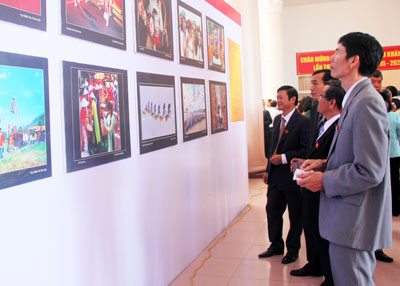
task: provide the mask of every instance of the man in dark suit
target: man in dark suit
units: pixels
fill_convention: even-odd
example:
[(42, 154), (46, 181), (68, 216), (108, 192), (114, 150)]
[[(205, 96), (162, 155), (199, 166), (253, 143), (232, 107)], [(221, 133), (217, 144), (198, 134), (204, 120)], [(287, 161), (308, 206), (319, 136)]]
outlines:
[(295, 107), (297, 105), (298, 95), (297, 90), (290, 86), (281, 86), (277, 92), (277, 99), (278, 109), (283, 112), (274, 119), (271, 144), (268, 157), (268, 163), (266, 172), (264, 176), (264, 182), (268, 184), (267, 204), (266, 208), (267, 214), (269, 239), (271, 244), (267, 250), (259, 255), (259, 258), (263, 258), (283, 254), (284, 250), (284, 242), (282, 238), (283, 216), (287, 205), (289, 210), (290, 228), (286, 241), (287, 254), (282, 260), (283, 264), (293, 263), (297, 258), (300, 246), (301, 224), (301, 218), (300, 214), (301, 204), (301, 194), (300, 189), (293, 179), (293, 175), (290, 170), (290, 162), (292, 158), (305, 156), (307, 144), (308, 132), (308, 119), (300, 114)]
[(323, 117), (318, 111), (318, 101), (321, 94), (326, 94), (323, 90), (327, 82), (333, 79), (331, 75), (330, 70), (326, 69), (322, 69), (324, 70), (319, 70), (314, 72), (311, 79), (310, 84), (310, 91), (314, 102), (310, 114), (309, 133), (309, 137), (307, 149), (307, 158), (310, 153), (312, 147), (317, 133), (320, 122), (322, 122)]
[(359, 32), (345, 34), (339, 39), (335, 53), (330, 57), (332, 76), (339, 78), (346, 93), (342, 103), (342, 111), (332, 143), (326, 160), (306, 160), (301, 167), (307, 173), (299, 174), (298, 185), (314, 192), (320, 192), (319, 230), (321, 236), (329, 241), (329, 253), (332, 272), (335, 285), (360, 285), (375, 286), (374, 275), (376, 264), (374, 250), (391, 247), (392, 241), (392, 228), (389, 159), (390, 129), (386, 108), (382, 99), (372, 85), (368, 76), (374, 72), (380, 63), (383, 55), (383, 48), (373, 36)]
[[(307, 257), (308, 263), (300, 269), (290, 271), (291, 276), (324, 276), (325, 280), (320, 286), (329, 286), (334, 285), (329, 260), (329, 242), (320, 236), (318, 223), (320, 195), (303, 188), (302, 193), (302, 223), (304, 231), (307, 253)], [(340, 81), (337, 80), (328, 82), (319, 98), (318, 111), (325, 118), (324, 123), (320, 126), (309, 144), (311, 150), (306, 158), (313, 159), (326, 159), (328, 154), (331, 143), (335, 132), (336, 126), (340, 116), (340, 112), (345, 91), (340, 85)], [(304, 159), (293, 158), (292, 163), (292, 172), (295, 165), (299, 166), (303, 163)]]

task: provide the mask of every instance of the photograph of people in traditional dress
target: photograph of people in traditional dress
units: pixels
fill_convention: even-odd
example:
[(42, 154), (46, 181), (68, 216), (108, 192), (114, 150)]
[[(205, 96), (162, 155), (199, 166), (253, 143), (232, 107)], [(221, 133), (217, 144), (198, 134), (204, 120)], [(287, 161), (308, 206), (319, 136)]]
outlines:
[(44, 178), (50, 177), (52, 173), (51, 162), (49, 99), (48, 60), (44, 58), (4, 52), (0, 52), (0, 175), (0, 189), (6, 188)]
[(207, 17), (206, 21), (207, 23), (207, 33), (208, 67), (209, 69), (218, 71), (225, 72), (225, 47), (224, 30), (223, 26), (222, 26), (213, 20)]
[(131, 156), (130, 143), (128, 100), (127, 71), (118, 69), (63, 61), (64, 99), (64, 109), (67, 173), (127, 158)]
[(135, 0), (136, 6), (136, 29), (137, 51), (166, 59), (173, 60), (173, 42), (172, 21), (171, 0)]
[(204, 80), (200, 80), (184, 78), (181, 78), (182, 103), (183, 113), (183, 125), (184, 141), (207, 135), (207, 125), (206, 106), (205, 87)]
[(175, 118), (174, 87), (168, 87), (145, 85), (140, 85), (141, 111), (142, 139), (145, 140), (157, 138), (173, 134), (176, 134)]
[(228, 130), (228, 122), (227, 103), (227, 99), (226, 84), (221, 82), (210, 81), (210, 94), (211, 116), (211, 133), (215, 133), (223, 131)]
[(78, 74), (79, 87), (80, 129), (81, 158), (95, 155), (106, 152), (121, 150), (120, 131), (119, 101), (118, 86), (118, 78), (117, 74), (80, 70)]
[(199, 67), (204, 67), (203, 36), (202, 22), (202, 18), (201, 13), (182, 2), (178, 0), (178, 15), (179, 37), (179, 47), (180, 63), (191, 65)]
[(171, 146), (177, 144), (177, 126), (176, 115), (175, 92), (175, 80), (173, 76), (147, 73), (137, 72), (137, 84), (138, 104), (140, 148), (140, 154), (142, 154)]
[(15, 8), (23, 11), (38, 15), (41, 15), (41, 0), (32, 0), (28, 1), (24, 0), (0, 0), (0, 5), (2, 5)]
[(44, 82), (42, 70), (20, 67), (16, 67), (0, 65), (0, 92), (1, 96), (0, 105), (0, 174), (2, 174), (24, 169), (45, 165), (47, 164), (46, 140), (45, 109)]
[(62, 33), (67, 35), (102, 44), (111, 46), (122, 49), (126, 49), (125, 28), (125, 0), (61, 0), (62, 10)]
[(32, 0), (28, 1), (24, 0), (0, 0), (0, 20), (2, 20), (25, 26), (42, 30), (46, 30), (46, 0)]

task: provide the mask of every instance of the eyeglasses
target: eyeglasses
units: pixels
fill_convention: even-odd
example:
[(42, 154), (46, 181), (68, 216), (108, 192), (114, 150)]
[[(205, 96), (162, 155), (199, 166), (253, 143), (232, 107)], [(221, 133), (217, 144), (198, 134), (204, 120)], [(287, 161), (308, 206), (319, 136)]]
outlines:
[(326, 98), (324, 99), (331, 100), (325, 95), (318, 95), (322, 98)]

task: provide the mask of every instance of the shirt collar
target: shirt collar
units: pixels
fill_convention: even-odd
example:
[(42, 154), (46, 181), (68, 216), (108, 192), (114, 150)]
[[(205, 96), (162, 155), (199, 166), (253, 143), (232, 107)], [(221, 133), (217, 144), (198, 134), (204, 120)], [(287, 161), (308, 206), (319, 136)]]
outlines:
[(336, 115), (331, 118), (324, 123), (324, 130), (326, 130), (340, 117), (340, 113)]
[(362, 81), (368, 79), (367, 77), (362, 77), (361, 79), (351, 86), (347, 92), (346, 93), (343, 99), (342, 104), (342, 111), (344, 108), (345, 104), (347, 101), (349, 96), (355, 87)]
[(282, 113), (282, 116), (285, 120), (285, 125), (287, 125), (287, 123), (288, 123), (296, 108), (295, 107), (285, 116), (284, 117)]

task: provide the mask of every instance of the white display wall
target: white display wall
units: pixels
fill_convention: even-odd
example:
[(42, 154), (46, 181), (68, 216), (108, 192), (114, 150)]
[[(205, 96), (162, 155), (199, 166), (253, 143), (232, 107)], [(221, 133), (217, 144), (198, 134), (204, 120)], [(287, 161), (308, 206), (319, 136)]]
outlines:
[[(60, 1), (47, 0), (47, 32), (0, 21), (2, 36), (0, 51), (49, 58), (50, 124), (52, 177), (0, 190), (0, 285), (80, 286), (139, 285), (167, 285), (238, 215), (248, 202), (248, 181), (246, 125), (244, 121), (230, 122), (228, 131), (211, 135), (208, 80), (227, 82), (229, 119), (229, 64), (226, 60), (226, 73), (208, 70), (206, 62), (204, 69), (179, 64), (178, 56), (177, 13), (177, 0), (172, 0), (174, 62), (135, 52), (134, 1), (126, 1), (126, 30), (127, 50), (121, 50), (61, 35)], [(71, 173), (66, 173), (63, 95), (62, 61), (67, 61), (128, 70), (128, 80), (131, 153), (130, 158)], [(136, 71), (175, 76), (178, 145), (139, 156)], [(206, 79), (208, 135), (195, 140), (183, 142), (180, 76)], [(241, 27), (205, 1), (185, 0), (186, 3), (202, 13), (204, 37), (206, 38), (206, 15), (224, 26), (226, 59), (228, 58), (227, 38), (241, 45)]]

